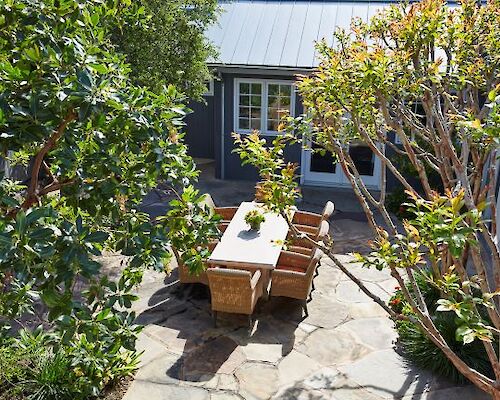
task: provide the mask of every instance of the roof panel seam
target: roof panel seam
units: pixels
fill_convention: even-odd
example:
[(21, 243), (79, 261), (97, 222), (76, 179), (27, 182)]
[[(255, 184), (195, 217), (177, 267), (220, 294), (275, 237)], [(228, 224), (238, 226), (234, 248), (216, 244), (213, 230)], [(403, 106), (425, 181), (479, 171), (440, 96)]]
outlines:
[(249, 64), (251, 55), (252, 53), (255, 42), (255, 40), (259, 31), (259, 28), (261, 24), (264, 11), (265, 7), (263, 6), (262, 5), (258, 23), (257, 25), (257, 29), (252, 39), (252, 43), (249, 50), (247, 58), (246, 63)]
[(302, 43), (304, 32), (306, 25), (310, 7), (311, 5), (310, 1), (307, 6), (307, 10), (306, 11), (301, 33), (299, 43), (296, 59), (295, 64), (297, 66), (299, 62), (299, 58), (302, 46)]
[(282, 47), (280, 56), (279, 60), (278, 65), (281, 65), (286, 42), (288, 35), (293, 14), (293, 11), (295, 7), (296, 3), (296, 1), (294, 1), (292, 7), (289, 18), (286, 31), (285, 36), (283, 43), (283, 47)]
[[(268, 42), (267, 41), (266, 50), (264, 54), (263, 63), (266, 59), (267, 61), (267, 54), (269, 50), (269, 46), (271, 42), (271, 38), (272, 38), (274, 30), (275, 30), (276, 22), (277, 19), (279, 14), (279, 10), (276, 13), (274, 18), (272, 27)], [(279, 3), (280, 6), (282, 2), (282, 1), (280, 0)], [(279, 8), (279, 6), (277, 7)], [(267, 2), (266, 3), (267, 5)]]
[(247, 7), (244, 19), (244, 23), (240, 26), (240, 29), (237, 40), (236, 39), (235, 45), (231, 58), (231, 62), (234, 60), (237, 48), (238, 48), (239, 42), (244, 29), (249, 12), (251, 5), (252, 7), (253, 0), (250, 0), (249, 4), (247, 4)]

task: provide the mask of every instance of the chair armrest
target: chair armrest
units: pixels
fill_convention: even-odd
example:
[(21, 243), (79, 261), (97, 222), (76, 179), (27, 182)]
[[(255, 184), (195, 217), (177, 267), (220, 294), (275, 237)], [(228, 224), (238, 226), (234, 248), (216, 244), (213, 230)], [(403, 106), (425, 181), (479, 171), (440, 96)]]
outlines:
[(278, 276), (287, 277), (291, 277), (289, 278), (296, 277), (302, 277), (302, 278), (307, 275), (306, 274), (305, 272), (301, 272), (289, 270), (276, 269), (272, 271), (272, 276), (280, 277)]
[(250, 282), (252, 290), (255, 289), (255, 288), (259, 282), (260, 278), (261, 278), (261, 274), (260, 270), (257, 270), (252, 277)]

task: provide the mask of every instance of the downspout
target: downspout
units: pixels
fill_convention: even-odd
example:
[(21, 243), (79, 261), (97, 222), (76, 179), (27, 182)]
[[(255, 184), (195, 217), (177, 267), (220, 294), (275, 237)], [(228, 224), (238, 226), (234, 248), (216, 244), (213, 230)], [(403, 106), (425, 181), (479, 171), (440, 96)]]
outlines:
[(226, 179), (225, 178), (225, 152), (224, 154), (225, 146), (224, 142), (225, 138), (225, 86), (224, 81), (222, 78), (221, 89), (221, 158), (221, 173), (220, 175), (222, 180)]

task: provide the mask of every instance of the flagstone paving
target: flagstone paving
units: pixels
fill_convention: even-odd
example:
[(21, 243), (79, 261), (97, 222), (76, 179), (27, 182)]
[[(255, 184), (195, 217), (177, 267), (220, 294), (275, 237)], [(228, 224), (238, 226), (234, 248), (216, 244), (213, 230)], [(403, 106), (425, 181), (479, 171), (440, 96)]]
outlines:
[[(455, 397), (468, 400), (480, 400), (488, 398), (472, 386), (456, 386), (408, 364), (395, 350), (396, 337), (391, 322), (380, 307), (363, 294), (335, 267), (325, 259), (315, 280), (316, 287), (309, 305), (309, 317), (304, 318), (299, 304), (291, 299), (275, 298), (261, 302), (252, 334), (248, 334), (246, 319), (235, 315), (222, 315), (217, 328), (213, 327), (207, 290), (204, 286), (178, 284), (175, 268), (168, 278), (152, 272), (148, 273), (139, 292), (141, 298), (137, 305), (138, 319), (145, 327), (138, 340), (138, 348), (144, 350), (141, 367), (125, 396), (124, 400), (230, 400), (235, 399), (376, 400), (389, 399), (418, 400), (443, 400)], [(364, 269), (355, 264), (347, 264), (351, 260), (349, 256), (341, 255), (341, 259), (375, 291), (386, 300), (395, 285), (389, 275)]]

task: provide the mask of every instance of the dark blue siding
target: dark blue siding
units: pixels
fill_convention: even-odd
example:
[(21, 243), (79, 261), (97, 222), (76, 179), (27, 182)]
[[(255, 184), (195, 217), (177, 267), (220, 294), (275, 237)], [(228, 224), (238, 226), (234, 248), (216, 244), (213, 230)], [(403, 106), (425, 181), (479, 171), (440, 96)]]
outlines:
[(216, 112), (217, 108), (216, 103), (215, 89), (214, 96), (208, 96), (204, 97), (206, 104), (202, 102), (190, 102), (189, 107), (193, 112), (186, 117), (186, 132), (185, 141), (189, 148), (189, 152), (191, 156), (195, 157), (215, 159), (215, 139), (216, 121), (217, 117)]

